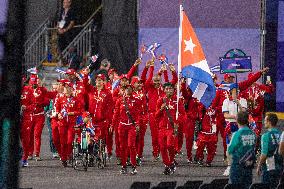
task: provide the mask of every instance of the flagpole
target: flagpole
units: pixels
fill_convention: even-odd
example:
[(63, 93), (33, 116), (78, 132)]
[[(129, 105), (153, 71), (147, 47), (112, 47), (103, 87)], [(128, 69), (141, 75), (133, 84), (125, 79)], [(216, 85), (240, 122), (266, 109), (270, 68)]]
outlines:
[(182, 32), (182, 20), (183, 16), (182, 15), (183, 7), (181, 2), (180, 7), (180, 18), (179, 35), (179, 46), (178, 63), (178, 75), (177, 92), (177, 104), (176, 119), (178, 119), (178, 115), (179, 113), (178, 108), (179, 110), (179, 105), (180, 89), (180, 83), (181, 67), (181, 48)]

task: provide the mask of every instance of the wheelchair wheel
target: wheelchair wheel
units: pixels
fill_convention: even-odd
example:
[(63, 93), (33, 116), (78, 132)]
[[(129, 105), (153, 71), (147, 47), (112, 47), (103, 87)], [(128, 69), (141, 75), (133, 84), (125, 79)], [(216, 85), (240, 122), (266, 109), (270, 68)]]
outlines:
[(87, 153), (83, 153), (83, 155), (82, 162), (84, 171), (87, 171), (88, 167), (88, 154)]
[(104, 169), (102, 168), (106, 167), (106, 157), (107, 159), (106, 154), (106, 149), (105, 145), (104, 140), (101, 140), (100, 138), (99, 143), (99, 152), (98, 156), (99, 154), (98, 158), (99, 156), (98, 168)]
[(71, 165), (74, 169), (76, 158), (77, 157), (79, 152), (77, 151), (79, 150), (78, 147), (78, 143), (75, 141), (73, 141), (72, 156), (72, 158), (70, 160)]

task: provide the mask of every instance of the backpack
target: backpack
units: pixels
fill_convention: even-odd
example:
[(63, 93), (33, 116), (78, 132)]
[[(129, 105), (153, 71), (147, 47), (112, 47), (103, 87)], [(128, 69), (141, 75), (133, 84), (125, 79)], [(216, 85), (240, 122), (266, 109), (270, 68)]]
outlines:
[(253, 149), (248, 150), (241, 158), (239, 161), (239, 165), (243, 167), (244, 168), (249, 169), (253, 169), (254, 167), (254, 165), (256, 161), (256, 155), (254, 147)]

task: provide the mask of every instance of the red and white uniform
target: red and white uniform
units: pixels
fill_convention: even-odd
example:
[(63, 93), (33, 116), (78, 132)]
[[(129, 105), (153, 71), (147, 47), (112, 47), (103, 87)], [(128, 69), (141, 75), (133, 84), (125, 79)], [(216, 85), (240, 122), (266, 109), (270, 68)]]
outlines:
[(67, 150), (61, 148), (61, 153), (63, 158), (62, 161), (64, 161), (71, 155), (72, 151), (72, 144), (74, 140), (75, 134), (74, 126), (76, 125), (76, 121), (78, 116), (81, 114), (82, 106), (80, 99), (76, 97), (63, 95), (64, 96), (59, 97), (55, 104), (57, 115), (60, 114), (62, 115), (63, 119), (59, 119), (58, 126), (59, 128), (63, 127), (62, 130), (63, 134), (59, 132), (60, 138), (60, 143), (61, 145), (61, 140), (63, 140), (62, 144), (65, 145), (65, 140), (67, 140), (66, 142), (67, 146)]
[(211, 163), (215, 155), (217, 146), (217, 135), (216, 116), (216, 111), (211, 107), (209, 107), (206, 111), (206, 112), (202, 120), (202, 126), (201, 130), (198, 135), (197, 146), (198, 147), (196, 153), (196, 159), (201, 161), (204, 159), (204, 155), (203, 153), (206, 146), (207, 152), (208, 153), (206, 163)]
[(49, 104), (50, 94), (45, 87), (44, 87), (39, 86), (35, 89), (32, 88), (32, 99), (33, 103), (32, 108), (33, 106), (32, 114), (31, 125), (30, 146), (29, 155), (33, 155), (34, 151), (36, 156), (39, 156), (40, 152), (41, 144), (41, 139), (42, 131), (44, 126), (45, 118), (44, 111), (44, 107), (48, 105)]
[[(223, 112), (222, 111), (222, 106), (225, 99), (228, 98), (230, 92), (222, 89), (218, 89), (217, 87), (216, 95), (212, 103), (212, 107), (216, 110), (217, 110), (216, 114), (217, 124), (217, 133), (221, 132), (220, 133), (223, 140), (223, 143), (224, 155), (226, 155), (227, 148), (225, 130), (226, 124)], [(260, 78), (262, 74), (261, 72), (258, 72), (254, 74), (253, 73), (252, 77), (244, 81), (238, 83), (238, 88), (240, 92), (241, 92), (247, 89), (255, 82)]]
[(187, 157), (191, 162), (192, 158), (192, 149), (194, 138), (195, 124), (198, 119), (201, 120), (202, 116), (201, 108), (200, 104), (196, 99), (192, 97), (192, 93), (190, 89), (187, 87), (186, 86), (185, 82), (181, 87), (182, 96), (184, 97), (184, 102), (187, 107), (186, 112), (187, 118), (184, 124), (183, 132), (184, 132), (186, 140)]
[[(118, 125), (113, 125), (115, 137), (115, 141), (116, 149), (115, 154), (116, 152), (116, 157), (120, 157), (120, 151), (121, 153), (120, 146), (121, 146), (120, 144), (118, 128)], [(117, 100), (122, 97), (122, 94), (125, 89), (126, 88), (122, 87), (119, 85), (118, 87), (114, 89), (112, 95), (114, 104), (116, 104)], [(121, 77), (125, 77), (124, 76), (129, 80), (131, 79), (135, 72), (137, 68), (137, 66), (132, 66), (128, 73), (126, 74), (128, 75), (121, 75)]]
[(243, 98), (247, 99), (248, 105), (248, 111), (252, 117), (256, 124), (256, 128), (255, 131), (257, 136), (259, 136), (261, 134), (262, 128), (262, 124), (264, 108), (264, 95), (265, 93), (269, 93), (270, 94), (274, 92), (274, 87), (272, 84), (268, 85), (266, 85), (255, 83), (255, 84), (244, 91), (240, 94)]
[(29, 154), (30, 146), (31, 125), (32, 123), (33, 97), (33, 91), (31, 87), (29, 86), (23, 86), (22, 90), (21, 99), (22, 114), (21, 119), (21, 129), (20, 133), (23, 150), (23, 153), (22, 160), (27, 160)]
[(129, 112), (132, 117), (134, 122), (138, 125), (139, 121), (139, 117), (141, 114), (141, 101), (136, 98), (132, 96), (128, 97), (122, 97), (116, 102), (114, 114), (113, 119), (113, 125), (114, 127), (118, 125), (119, 138), (121, 154), (120, 155), (122, 166), (126, 167), (126, 163), (128, 154), (128, 149), (130, 153), (130, 159), (132, 166), (136, 166), (136, 128), (132, 121), (129, 118), (126, 112), (127, 112), (125, 104), (129, 105), (128, 106)]
[(57, 151), (60, 156), (62, 161), (66, 161), (67, 159), (67, 139), (68, 127), (65, 126), (67, 125), (62, 124), (62, 122), (58, 119), (57, 114), (58, 111), (57, 111), (56, 107), (58, 107), (59, 98), (60, 99), (64, 97), (64, 94), (60, 93), (58, 93), (53, 101), (53, 108), (51, 118), (52, 136), (53, 143)]
[(176, 96), (173, 96), (173, 97), (169, 99), (165, 97), (161, 97), (158, 101), (155, 115), (157, 120), (159, 131), (159, 135), (158, 137), (161, 155), (163, 160), (163, 163), (167, 166), (169, 166), (173, 164), (175, 153), (175, 142), (174, 129), (169, 120), (169, 118), (167, 114), (165, 109), (161, 110), (161, 107), (165, 100), (165, 102), (168, 108), (170, 114), (173, 120), (174, 124), (180, 125), (184, 122), (185, 114), (184, 106), (182, 102), (183, 101), (179, 101), (179, 105), (178, 107), (179, 115), (177, 120), (176, 118), (177, 104), (177, 100)]
[(92, 122), (95, 127), (95, 136), (96, 134), (95, 138), (100, 139), (104, 139), (106, 138), (107, 130), (108, 125), (111, 118), (109, 115), (111, 114), (112, 110), (113, 101), (112, 100), (112, 96), (110, 90), (106, 89), (105, 86), (102, 90), (98, 90), (95, 86), (87, 85), (86, 88), (88, 96), (88, 111), (91, 115), (92, 119)]
[(143, 155), (144, 143), (145, 134), (147, 129), (149, 114), (148, 116), (147, 105), (147, 101), (146, 96), (143, 90), (139, 91), (135, 91), (133, 95), (134, 97), (140, 101), (141, 107), (141, 114), (139, 118), (139, 127), (140, 127), (136, 142), (137, 155), (140, 159)]
[(160, 151), (159, 147), (158, 134), (158, 124), (156, 121), (155, 117), (157, 101), (158, 101), (159, 97), (164, 96), (164, 92), (161, 86), (157, 88), (155, 88), (152, 80), (153, 78), (154, 70), (154, 66), (150, 66), (150, 72), (148, 78), (145, 83), (145, 92), (147, 93), (149, 101), (148, 101), (149, 121), (151, 133), (152, 141), (153, 152), (152, 152), (154, 157), (156, 157), (158, 156)]

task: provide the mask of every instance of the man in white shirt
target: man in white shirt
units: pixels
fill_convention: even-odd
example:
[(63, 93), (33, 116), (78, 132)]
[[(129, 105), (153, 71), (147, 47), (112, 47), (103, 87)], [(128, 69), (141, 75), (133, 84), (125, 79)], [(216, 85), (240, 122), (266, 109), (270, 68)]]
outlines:
[[(234, 83), (230, 85), (230, 94), (224, 101), (222, 107), (222, 111), (224, 115), (226, 123), (226, 127), (225, 129), (227, 145), (230, 143), (230, 139), (232, 135), (232, 133), (238, 130), (238, 126), (236, 121), (237, 113), (240, 111), (246, 111), (247, 107), (247, 101), (243, 98), (238, 98), (237, 89), (238, 89), (238, 85), (235, 83)], [(223, 175), (225, 176), (229, 176), (230, 168), (230, 159), (227, 154), (228, 160), (228, 166)]]

